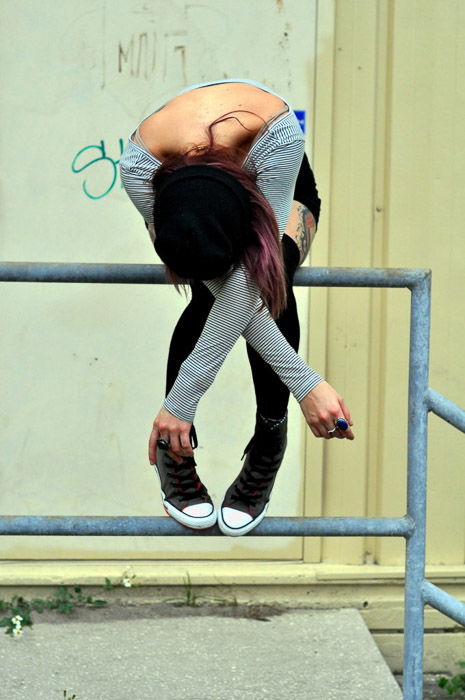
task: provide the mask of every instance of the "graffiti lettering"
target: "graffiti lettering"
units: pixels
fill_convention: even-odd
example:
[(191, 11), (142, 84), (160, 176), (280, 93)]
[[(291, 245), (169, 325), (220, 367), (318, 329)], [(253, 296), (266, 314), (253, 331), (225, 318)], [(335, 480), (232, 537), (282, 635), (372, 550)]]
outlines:
[(148, 32), (134, 33), (125, 41), (118, 41), (118, 74), (128, 73), (132, 77), (149, 79), (157, 69), (164, 81), (168, 76), (172, 79), (180, 79), (186, 82), (186, 40), (187, 32), (183, 30), (172, 30), (164, 33), (162, 37), (158, 38), (156, 32)]
[[(123, 151), (124, 146), (123, 139), (118, 139), (119, 151), (118, 159), (115, 160), (107, 155), (104, 142), (102, 139), (98, 145), (90, 145), (83, 148), (74, 156), (71, 166), (72, 172), (77, 174), (91, 167), (95, 172), (95, 166), (100, 163), (110, 164), (106, 169), (107, 173), (105, 177), (105, 181), (110, 183), (105, 189), (98, 194), (90, 192), (87, 179), (83, 181), (82, 186), (83, 191), (86, 196), (91, 199), (100, 199), (107, 195), (113, 188), (117, 180), (119, 160)], [(84, 160), (89, 156), (91, 160)], [(96, 153), (100, 154), (97, 157)]]
[(149, 35), (146, 31), (137, 35), (132, 34), (130, 40), (124, 48), (121, 41), (118, 44), (118, 72), (122, 73), (125, 65), (129, 66), (129, 71), (131, 76), (137, 77), (142, 76), (147, 79), (152, 71), (153, 72), (155, 66), (156, 44), (156, 34)]

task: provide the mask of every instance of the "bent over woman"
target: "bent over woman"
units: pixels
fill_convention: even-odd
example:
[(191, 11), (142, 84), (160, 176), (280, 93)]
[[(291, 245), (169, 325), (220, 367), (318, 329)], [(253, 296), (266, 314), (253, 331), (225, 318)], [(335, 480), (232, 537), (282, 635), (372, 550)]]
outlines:
[[(149, 443), (149, 458), (160, 478), (163, 503), (167, 513), (186, 526), (202, 529), (217, 523), (224, 534), (236, 536), (248, 533), (262, 520), (267, 510), (272, 488), (286, 448), (288, 399), (292, 391), (315, 437), (353, 439), (351, 416), (341, 396), (298, 356), (299, 324), (292, 284), (295, 271), (306, 255), (317, 226), (320, 204), (312, 172), (304, 153), (304, 137), (293, 111), (280, 96), (259, 83), (234, 78), (189, 87), (146, 118), (132, 135), (119, 163), (124, 188), (143, 217), (155, 247), (173, 283), (189, 283), (193, 294), (175, 329), (168, 354), (166, 399), (154, 421)], [(255, 431), (244, 452), (245, 462), (217, 510), (198, 475), (193, 451), (197, 444), (193, 423), (198, 402), (213, 381), (227, 355), (241, 334), (246, 339), (257, 404)]]

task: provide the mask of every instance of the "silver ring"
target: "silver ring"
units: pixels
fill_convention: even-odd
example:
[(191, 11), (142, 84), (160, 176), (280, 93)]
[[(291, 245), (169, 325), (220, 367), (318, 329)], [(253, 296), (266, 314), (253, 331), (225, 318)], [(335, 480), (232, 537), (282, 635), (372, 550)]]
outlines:
[(169, 449), (170, 446), (168, 441), (162, 438), (158, 438), (157, 441), (157, 445), (159, 448), (160, 449), (165, 451)]

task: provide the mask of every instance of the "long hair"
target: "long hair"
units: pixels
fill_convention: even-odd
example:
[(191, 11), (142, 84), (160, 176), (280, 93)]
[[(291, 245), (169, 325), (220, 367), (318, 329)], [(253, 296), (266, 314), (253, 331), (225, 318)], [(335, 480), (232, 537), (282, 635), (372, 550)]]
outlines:
[[(242, 262), (259, 288), (262, 300), (273, 318), (277, 318), (286, 306), (286, 286), (283, 260), (278, 228), (274, 212), (256, 184), (255, 178), (238, 164), (241, 155), (237, 149), (214, 144), (212, 132), (213, 125), (230, 118), (229, 113), (213, 122), (208, 128), (209, 144), (188, 149), (185, 153), (168, 156), (155, 173), (152, 180), (155, 192), (162, 176), (173, 172), (179, 168), (191, 165), (202, 164), (218, 167), (236, 178), (249, 194), (251, 217), (251, 233), (250, 240), (244, 249)], [(168, 270), (171, 280), (178, 284), (183, 282)]]

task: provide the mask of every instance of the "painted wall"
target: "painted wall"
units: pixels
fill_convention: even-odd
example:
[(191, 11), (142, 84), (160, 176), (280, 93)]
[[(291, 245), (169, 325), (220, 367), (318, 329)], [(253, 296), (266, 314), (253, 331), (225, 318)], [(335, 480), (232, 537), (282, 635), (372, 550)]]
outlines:
[[(56, 3), (49, 0), (40, 4), (24, 1), (5, 8), (4, 33), (13, 40), (2, 42), (2, 94), (8, 96), (2, 113), (8, 137), (3, 144), (3, 210), (1, 256), (6, 260), (158, 263), (142, 220), (119, 185), (117, 166), (123, 144), (140, 121), (179, 90), (192, 83), (225, 77), (250, 77), (285, 95), (293, 106), (313, 115), (315, 2), (262, 3), (210, 1), (202, 4), (156, 1)], [(0, 506), (2, 513), (163, 515), (158, 483), (146, 456), (149, 428), (163, 400), (165, 365), (171, 331), (186, 302), (170, 288), (69, 285), (4, 285), (2, 304), (2, 437)], [(109, 538), (17, 538), (2, 539), (4, 559), (192, 558), (301, 559), (303, 542), (298, 538), (269, 540), (193, 539)], [(255, 408), (244, 343), (240, 342), (227, 360), (215, 384), (199, 408), (196, 424), (201, 446), (198, 451), (199, 472), (217, 502), (241, 468), (241, 454), (253, 431)], [(271, 513), (298, 515), (303, 513), (303, 424), (298, 406), (293, 401), (290, 443)], [(297, 292), (303, 321), (303, 355), (306, 351), (308, 291)]]
[[(464, 405), (462, 282), (464, 275), (465, 100), (465, 7), (461, 0), (339, 0), (226, 3), (210, 0), (200, 6), (185, 2), (55, 3), (18, 2), (5, 9), (4, 32), (16, 40), (1, 43), (4, 105), (3, 190), (1, 257), (5, 260), (153, 262), (155, 258), (143, 225), (114, 176), (122, 144), (136, 124), (178, 89), (199, 80), (239, 75), (258, 79), (286, 95), (294, 107), (307, 110), (308, 143), (323, 200), (322, 217), (312, 256), (313, 265), (431, 267), (433, 271), (431, 386), (457, 403)], [(146, 443), (151, 422), (162, 400), (164, 365), (171, 330), (185, 302), (168, 288), (12, 285), (2, 287), (2, 479), (0, 506), (2, 513), (162, 515), (157, 482), (146, 460)], [(409, 293), (402, 290), (297, 290), (309, 362), (343, 393), (352, 411), (357, 435), (355, 443), (316, 441), (304, 426), (294, 401), (290, 447), (273, 494), (270, 515), (400, 515), (405, 512), (407, 367)], [(208, 540), (129, 538), (3, 538), (4, 559), (231, 559), (321, 562), (325, 564), (402, 566), (404, 541), (366, 538)], [(240, 466), (239, 458), (253, 425), (252, 389), (243, 347), (236, 347), (200, 407), (197, 422), (202, 448), (199, 452), (200, 473), (218, 501)], [(465, 551), (463, 436), (433, 417), (430, 424), (428, 536), (428, 563), (463, 571)]]
[[(313, 264), (431, 268), (433, 273), (432, 339), (430, 385), (458, 404), (464, 405), (465, 386), (463, 352), (465, 325), (462, 308), (464, 268), (463, 222), (465, 213), (465, 139), (464, 135), (465, 5), (459, 0), (396, 1), (362, 2), (344, 0), (334, 3), (320, 3), (317, 58), (314, 164), (326, 203), (320, 234), (323, 244), (314, 246)], [(312, 362), (326, 365), (326, 375), (341, 390), (352, 409), (358, 438), (349, 451), (342, 442), (324, 446), (319, 473), (321, 499), (310, 511), (319, 514), (396, 516), (405, 513), (406, 473), (407, 386), (409, 291), (314, 290), (311, 313)], [(432, 565), (464, 565), (465, 533), (464, 502), (463, 435), (433, 416), (430, 421), (427, 561)], [(401, 540), (349, 538), (307, 543), (307, 556), (325, 561), (403, 565), (404, 545)], [(316, 344), (316, 329), (326, 337), (321, 346)]]

